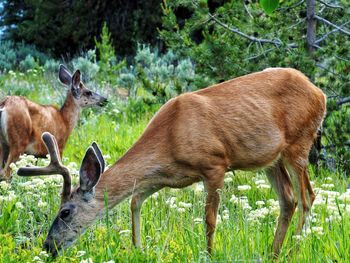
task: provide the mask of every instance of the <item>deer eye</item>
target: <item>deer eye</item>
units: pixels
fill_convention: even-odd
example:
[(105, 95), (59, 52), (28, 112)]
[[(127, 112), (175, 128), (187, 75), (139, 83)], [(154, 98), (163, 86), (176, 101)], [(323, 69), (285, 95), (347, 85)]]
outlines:
[(62, 219), (67, 218), (70, 214), (70, 209), (63, 209), (60, 214), (60, 218)]
[(91, 91), (87, 91), (85, 94), (88, 96), (91, 96), (92, 94), (92, 92)]

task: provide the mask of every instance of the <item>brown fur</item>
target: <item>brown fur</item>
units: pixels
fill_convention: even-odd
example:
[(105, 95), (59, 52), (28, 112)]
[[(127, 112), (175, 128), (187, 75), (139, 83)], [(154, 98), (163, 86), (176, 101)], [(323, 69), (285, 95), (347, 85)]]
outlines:
[[(267, 168), (267, 175), (278, 195), (281, 209), (273, 245), (274, 254), (278, 256), (297, 201), (301, 209), (298, 227), (300, 232), (315, 196), (311, 187), (307, 173), (307, 165), (308, 153), (325, 114), (326, 106), (326, 98), (322, 91), (316, 87), (299, 71), (292, 69), (270, 69), (241, 77), (198, 91), (181, 95), (167, 102), (152, 119), (139, 140), (109, 169), (102, 174), (98, 184), (94, 187), (95, 197), (88, 201), (82, 201), (82, 194), (77, 187), (72, 193), (70, 199), (62, 204), (60, 211), (71, 207), (73, 215), (66, 220), (64, 228), (57, 217), (44, 244), (51, 251), (55, 251), (56, 245), (61, 248), (71, 244), (84, 229), (93, 223), (94, 219), (103, 213), (105, 204), (105, 194), (107, 193), (110, 208), (132, 194), (131, 210), (132, 216), (133, 241), (136, 246), (140, 246), (140, 214), (142, 202), (150, 195), (164, 187), (182, 188), (198, 181), (204, 181), (208, 194), (205, 209), (207, 231), (208, 253), (212, 251), (217, 212), (220, 199), (218, 191), (223, 185), (225, 172), (229, 169), (246, 169)], [(84, 161), (82, 167), (89, 167)], [(92, 176), (97, 172), (89, 171)], [(311, 204), (307, 201), (310, 196)]]
[[(133, 193), (132, 209), (133, 213), (134, 244), (140, 245), (138, 229), (140, 208), (143, 201), (150, 194), (164, 187), (184, 187), (198, 181), (204, 181), (208, 192), (206, 211), (208, 250), (211, 251), (219, 198), (217, 190), (223, 187), (224, 173), (229, 169), (241, 169), (245, 170), (268, 167), (272, 169), (269, 177), (279, 196), (281, 207), (281, 213), (274, 241), (274, 254), (278, 255), (295, 208), (295, 201), (302, 207), (298, 227), (300, 233), (306, 214), (310, 209), (307, 194), (313, 202), (315, 195), (312, 190), (307, 173), (307, 160), (309, 151), (326, 111), (326, 98), (322, 91), (315, 86), (299, 71), (292, 69), (270, 69), (231, 80), (196, 92), (183, 94), (165, 104), (153, 118), (141, 137), (135, 144), (117, 163), (104, 173), (96, 189), (96, 199), (103, 200), (103, 190), (108, 191), (112, 206)], [(290, 177), (294, 177), (297, 184), (293, 188)]]

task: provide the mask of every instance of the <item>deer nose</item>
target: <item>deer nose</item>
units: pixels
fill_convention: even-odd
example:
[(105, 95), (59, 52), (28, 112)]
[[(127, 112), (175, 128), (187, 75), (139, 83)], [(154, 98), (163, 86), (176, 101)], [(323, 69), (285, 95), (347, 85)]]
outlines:
[(46, 239), (43, 245), (43, 248), (46, 252), (51, 253), (51, 254), (54, 258), (57, 254), (57, 251), (55, 247), (56, 246), (52, 246), (52, 241), (50, 239)]
[(108, 102), (107, 98), (102, 97), (99, 103), (99, 107), (100, 105), (101, 107), (106, 105)]

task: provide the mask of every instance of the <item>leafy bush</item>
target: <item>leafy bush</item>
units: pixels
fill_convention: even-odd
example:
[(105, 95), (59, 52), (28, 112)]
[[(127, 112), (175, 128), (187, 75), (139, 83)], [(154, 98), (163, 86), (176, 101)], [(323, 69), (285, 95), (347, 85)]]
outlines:
[(17, 56), (15, 51), (13, 48), (13, 43), (9, 41), (1, 41), (0, 44), (0, 70), (3, 71), (8, 71), (13, 68), (16, 63)]
[(71, 63), (72, 63), (74, 69), (80, 69), (83, 74), (84, 78), (88, 80), (93, 79), (99, 71), (99, 67), (97, 63), (96, 62), (96, 55), (95, 50), (90, 50), (80, 56), (73, 59)]
[(169, 99), (181, 93), (196, 90), (208, 86), (210, 82), (209, 78), (196, 74), (195, 69), (195, 65), (188, 59), (180, 59), (170, 50), (164, 54), (160, 54), (156, 48), (153, 52), (150, 47), (145, 45), (139, 45), (136, 56), (135, 56), (133, 65), (122, 70), (118, 80), (118, 85), (129, 89), (130, 95), (134, 98), (142, 98), (147, 103), (163, 103)]
[(49, 59), (45, 61), (44, 67), (43, 65), (45, 71), (52, 73), (57, 73), (58, 67), (59, 69), (59, 64), (60, 64), (59, 62), (53, 59)]
[(15, 43), (11, 41), (0, 41), (0, 71), (6, 71), (18, 69), (26, 71), (26, 70), (31, 69), (44, 64), (49, 58), (48, 56), (37, 50), (34, 46), (21, 43)]
[(22, 71), (26, 71), (30, 69), (33, 69), (39, 67), (38, 63), (35, 60), (31, 55), (27, 55), (25, 59), (20, 62), (19, 67)]

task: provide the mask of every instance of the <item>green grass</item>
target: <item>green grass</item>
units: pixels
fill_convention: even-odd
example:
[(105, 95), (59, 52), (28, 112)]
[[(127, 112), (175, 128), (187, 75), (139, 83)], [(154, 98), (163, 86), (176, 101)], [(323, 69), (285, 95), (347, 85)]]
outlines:
[[(271, 247), (277, 217), (276, 208), (269, 199), (277, 200), (275, 193), (270, 189), (260, 189), (255, 182), (259, 180), (267, 180), (263, 172), (236, 172), (234, 176), (229, 172), (224, 188), (221, 192), (221, 204), (219, 209), (220, 221), (217, 227), (213, 255), (211, 260), (206, 253), (205, 224), (201, 221), (204, 215), (205, 193), (199, 184), (181, 190), (165, 189), (145, 201), (142, 210), (142, 250), (136, 249), (132, 246), (129, 198), (109, 212), (108, 218), (102, 218), (81, 237), (75, 245), (65, 251), (54, 262), (80, 262), (89, 258), (94, 262), (102, 262), (112, 260), (116, 262), (263, 262), (270, 261)], [(0, 262), (51, 262), (53, 259), (42, 254), (42, 245), (52, 221), (56, 214), (60, 200), (61, 182), (48, 177), (32, 178), (19, 178), (15, 174), (11, 185), (0, 183)], [(350, 193), (341, 197), (335, 192), (344, 193), (348, 183), (340, 173), (332, 173), (322, 170), (316, 178), (312, 172), (311, 177), (318, 197), (312, 213), (312, 232), (298, 240), (293, 237), (297, 219), (296, 215), (288, 232), (279, 260), (281, 262), (350, 262), (350, 209), (346, 203), (350, 201)], [(74, 174), (79, 166), (86, 149), (92, 141), (97, 141), (104, 155), (108, 155), (107, 164), (111, 165), (136, 141), (152, 116), (154, 111), (133, 115), (129, 113), (112, 111), (117, 106), (112, 104), (108, 109), (98, 110), (86, 110), (82, 116), (82, 120), (71, 136), (64, 152), (64, 163), (70, 167)], [(43, 79), (44, 85), (39, 80), (28, 96), (34, 99), (42, 95), (34, 95), (50, 83)], [(266, 203), (261, 207), (270, 210), (263, 218), (253, 218), (254, 212), (261, 208), (255, 203), (262, 200)], [(252, 189), (244, 191), (237, 190), (239, 185), (250, 185)], [(22, 165), (29, 162), (28, 158), (21, 161)], [(315, 227), (323, 227), (320, 234)], [(248, 197), (239, 201), (242, 196)], [(46, 161), (40, 160), (39, 165)], [(333, 191), (327, 192), (328, 187)], [(331, 214), (333, 218), (329, 221)]]

